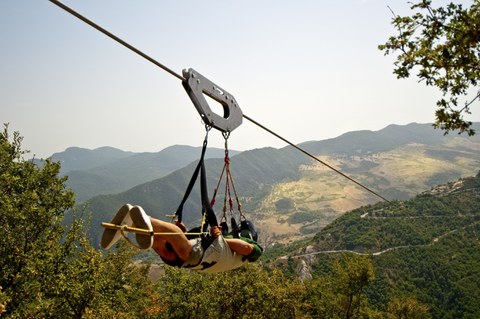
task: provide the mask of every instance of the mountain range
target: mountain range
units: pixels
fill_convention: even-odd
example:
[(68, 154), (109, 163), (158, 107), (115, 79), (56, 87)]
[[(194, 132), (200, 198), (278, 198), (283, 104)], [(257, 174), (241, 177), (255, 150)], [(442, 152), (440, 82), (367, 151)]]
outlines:
[[(231, 172), (244, 214), (255, 222), (264, 239), (280, 243), (287, 243), (310, 237), (344, 213), (364, 205), (373, 204), (382, 200), (291, 147), (281, 148), (262, 148), (231, 154)], [(390, 125), (379, 131), (357, 131), (344, 134), (336, 138), (302, 143), (301, 147), (389, 200), (407, 200), (435, 185), (476, 174), (480, 165), (480, 140), (479, 136), (451, 135), (444, 136), (442, 131), (434, 130), (431, 124), (412, 124), (405, 125)], [(93, 151), (74, 149), (55, 154), (52, 158), (62, 162), (62, 173), (69, 176), (68, 182), (75, 191), (84, 190), (81, 194), (92, 214), (92, 239), (97, 242), (101, 230), (99, 225), (101, 221), (109, 221), (120, 206), (127, 202), (140, 205), (152, 216), (165, 220), (165, 215), (174, 212), (181, 200), (200, 153), (200, 149), (186, 146), (174, 146), (157, 153), (132, 153), (104, 147)], [(222, 149), (208, 149), (209, 157), (206, 161), (208, 186), (212, 196), (224, 163)], [(193, 226), (198, 222), (201, 215), (199, 189), (196, 185), (184, 210), (184, 220)], [(224, 184), (220, 184), (215, 209), (220, 218), (224, 199)], [(474, 122), (474, 128), (479, 128), (479, 124)]]
[[(62, 152), (52, 154), (51, 159), (61, 164), (61, 175), (68, 175), (67, 185), (75, 192), (77, 202), (82, 202), (97, 195), (118, 193), (129, 189), (139, 184), (159, 178), (185, 166), (199, 157), (201, 147), (174, 145), (157, 152), (149, 152), (137, 153), (124, 151), (111, 147), (103, 147), (92, 150), (76, 147), (71, 147)], [(209, 148), (206, 153), (205, 158), (220, 158), (224, 156), (224, 149)], [(230, 154), (235, 155), (239, 151), (229, 150)]]

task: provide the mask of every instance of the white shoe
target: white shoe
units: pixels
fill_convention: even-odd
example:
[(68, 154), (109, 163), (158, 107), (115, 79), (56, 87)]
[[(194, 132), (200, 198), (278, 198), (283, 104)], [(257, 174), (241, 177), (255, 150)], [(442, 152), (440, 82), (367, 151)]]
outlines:
[[(124, 204), (119, 210), (112, 220), (110, 224), (132, 226), (133, 222), (130, 215), (130, 211), (133, 206), (129, 204)], [(101, 245), (104, 249), (108, 249), (112, 247), (122, 236), (121, 231), (113, 229), (106, 228), (103, 233), (101, 240)]]
[(130, 211), (130, 215), (132, 219), (135, 228), (150, 230), (151, 234), (136, 234), (136, 239), (138, 244), (141, 249), (148, 249), (152, 247), (153, 243), (153, 227), (150, 218), (144, 211), (141, 206), (134, 206)]

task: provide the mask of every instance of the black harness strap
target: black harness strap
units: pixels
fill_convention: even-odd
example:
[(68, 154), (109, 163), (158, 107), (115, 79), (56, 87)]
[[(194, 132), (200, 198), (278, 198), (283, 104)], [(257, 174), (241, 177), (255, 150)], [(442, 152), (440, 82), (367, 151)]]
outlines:
[(214, 212), (211, 206), (208, 194), (208, 192), (206, 180), (206, 173), (205, 166), (203, 161), (202, 159), (201, 168), (201, 190), (202, 206), (202, 210), (203, 214), (206, 214), (206, 226), (210, 225), (211, 226), (218, 226), (218, 223)]
[(218, 225), (216, 217), (214, 212), (210, 204), (206, 180), (206, 172), (204, 163), (204, 159), (207, 147), (208, 134), (209, 128), (207, 128), (207, 133), (204, 141), (200, 158), (188, 185), (187, 189), (181, 202), (175, 213), (178, 221), (182, 222), (183, 209), (184, 205), (190, 194), (200, 172), (200, 186), (201, 192), (202, 210), (202, 214), (206, 214), (206, 221), (204, 229), (201, 230), (205, 232), (209, 223), (212, 226), (216, 226)]
[(178, 222), (182, 222), (183, 207), (190, 194), (197, 179), (200, 170), (204, 160), (204, 156), (206, 151), (207, 145), (207, 138), (206, 136), (204, 141), (202, 149), (201, 156), (192, 176), (189, 183), (187, 187), (187, 189), (181, 202), (175, 213), (175, 217), (176, 215)]

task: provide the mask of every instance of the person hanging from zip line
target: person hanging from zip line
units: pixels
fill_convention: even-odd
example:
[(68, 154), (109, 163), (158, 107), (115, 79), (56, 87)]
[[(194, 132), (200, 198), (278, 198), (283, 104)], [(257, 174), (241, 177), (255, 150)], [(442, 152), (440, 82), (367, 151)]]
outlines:
[[(153, 249), (167, 265), (196, 270), (208, 273), (213, 273), (227, 271), (240, 267), (246, 262), (255, 262), (261, 255), (264, 249), (255, 241), (246, 237), (232, 238), (222, 235), (222, 227), (217, 225), (217, 221), (213, 212), (207, 213), (207, 220), (210, 226), (210, 233), (191, 239), (187, 238), (185, 225), (178, 221), (174, 224), (170, 223), (148, 216), (142, 207), (125, 204), (119, 210), (110, 224), (139, 228), (146, 230), (150, 233), (136, 233), (136, 239), (139, 249)], [(123, 237), (122, 230), (106, 228), (101, 238), (101, 246), (107, 250)]]
[[(208, 194), (204, 159), (207, 148), (208, 134), (212, 126), (206, 126), (206, 133), (203, 143), (201, 155), (180, 204), (175, 212), (176, 222), (173, 224), (148, 216), (142, 207), (126, 204), (121, 207), (109, 225), (103, 225), (105, 229), (101, 240), (101, 246), (107, 250), (123, 237), (131, 243), (129, 238), (125, 236), (124, 231), (134, 231), (139, 249), (153, 249), (167, 265), (210, 273), (222, 272), (240, 267), (246, 262), (255, 262), (261, 255), (264, 249), (256, 242), (257, 234), (253, 224), (245, 219), (238, 228), (232, 216), (232, 235), (228, 234), (226, 222), (224, 229), (219, 225), (212, 207), (215, 201), (215, 194), (210, 201)], [(187, 232), (186, 226), (182, 222), (183, 208), (197, 180), (200, 175), (200, 188), (202, 223), (197, 232)], [(224, 167), (219, 179), (219, 185), (225, 171), (226, 185), (225, 202), (228, 196), (231, 202), (230, 184), (234, 191), (239, 209), (240, 216), (244, 217), (240, 210), (240, 206), (230, 174), (227, 141), (229, 134), (225, 134), (225, 152)], [(210, 225), (210, 232), (205, 232)]]

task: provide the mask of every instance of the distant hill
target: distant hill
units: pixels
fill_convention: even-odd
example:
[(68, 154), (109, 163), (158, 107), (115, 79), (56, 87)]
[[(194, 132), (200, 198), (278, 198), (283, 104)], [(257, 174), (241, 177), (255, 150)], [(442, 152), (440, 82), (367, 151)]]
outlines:
[[(111, 194), (121, 192), (140, 184), (162, 177), (189, 164), (200, 156), (201, 148), (188, 146), (174, 145), (159, 152), (149, 153), (140, 153), (126, 152), (110, 147), (103, 147), (92, 150), (75, 147), (68, 148), (63, 152), (52, 154), (52, 160), (61, 162), (61, 174), (69, 176), (67, 184), (76, 194), (77, 202), (82, 202), (94, 196), (101, 194)], [(224, 149), (210, 148), (206, 154), (206, 158), (220, 158), (224, 156)], [(232, 155), (237, 154), (239, 151), (229, 150)]]
[(131, 152), (127, 152), (111, 147), (101, 147), (93, 150), (77, 147), (70, 147), (62, 152), (54, 153), (51, 157), (52, 161), (60, 162), (61, 166), (61, 174), (64, 174), (70, 171), (77, 170), (86, 170), (109, 163), (110, 162), (131, 156), (135, 153)]
[[(289, 146), (281, 149), (265, 148), (246, 151), (231, 157), (231, 166), (237, 191), (241, 200), (244, 212), (255, 221), (264, 238), (280, 243), (286, 243), (310, 237), (345, 212), (364, 205), (376, 203), (379, 199)], [(471, 137), (452, 135), (443, 136), (442, 131), (434, 130), (430, 124), (411, 124), (403, 126), (393, 125), (377, 132), (363, 131), (347, 133), (335, 139), (301, 144), (321, 159), (392, 200), (403, 200), (411, 198), (435, 185), (475, 174), (480, 166), (480, 136)], [(161, 218), (175, 210), (181, 199), (194, 168), (195, 162), (166, 176), (134, 187), (121, 193), (93, 197), (88, 203), (93, 213), (93, 238), (98, 239), (100, 230), (98, 226), (101, 221), (110, 220), (117, 209), (126, 202), (142, 205), (151, 215)], [(193, 192), (185, 210), (185, 220), (195, 224), (200, 216), (198, 186)], [(211, 196), (223, 164), (222, 159), (210, 159), (206, 161)], [(216, 211), (221, 212), (223, 189), (218, 194)]]
[[(304, 148), (310, 152), (319, 155), (328, 155), (332, 154), (345, 155), (366, 155), (374, 153), (387, 152), (399, 147), (415, 143), (427, 145), (432, 145), (443, 144), (446, 138), (450, 138), (454, 135), (445, 136), (443, 131), (434, 129), (431, 124), (424, 124), (413, 123), (406, 125), (398, 125), (392, 124), (378, 131), (370, 131), (366, 130), (360, 131), (348, 132), (338, 137), (321, 141), (315, 141), (299, 144)], [(480, 126), (476, 124), (477, 130)]]
[[(475, 176), (437, 186), (405, 202), (380, 203), (359, 208), (345, 214), (319, 232), (299, 250), (290, 255), (290, 260), (307, 265), (312, 273), (328, 271), (328, 265), (342, 254), (354, 253), (371, 255), (376, 269), (376, 281), (368, 288), (369, 302), (379, 307), (386, 304), (390, 296), (405, 296), (414, 297), (422, 303), (428, 305), (433, 318), (480, 318), (480, 306), (477, 299), (480, 294), (480, 173)], [(280, 262), (288, 260), (284, 257)]]

